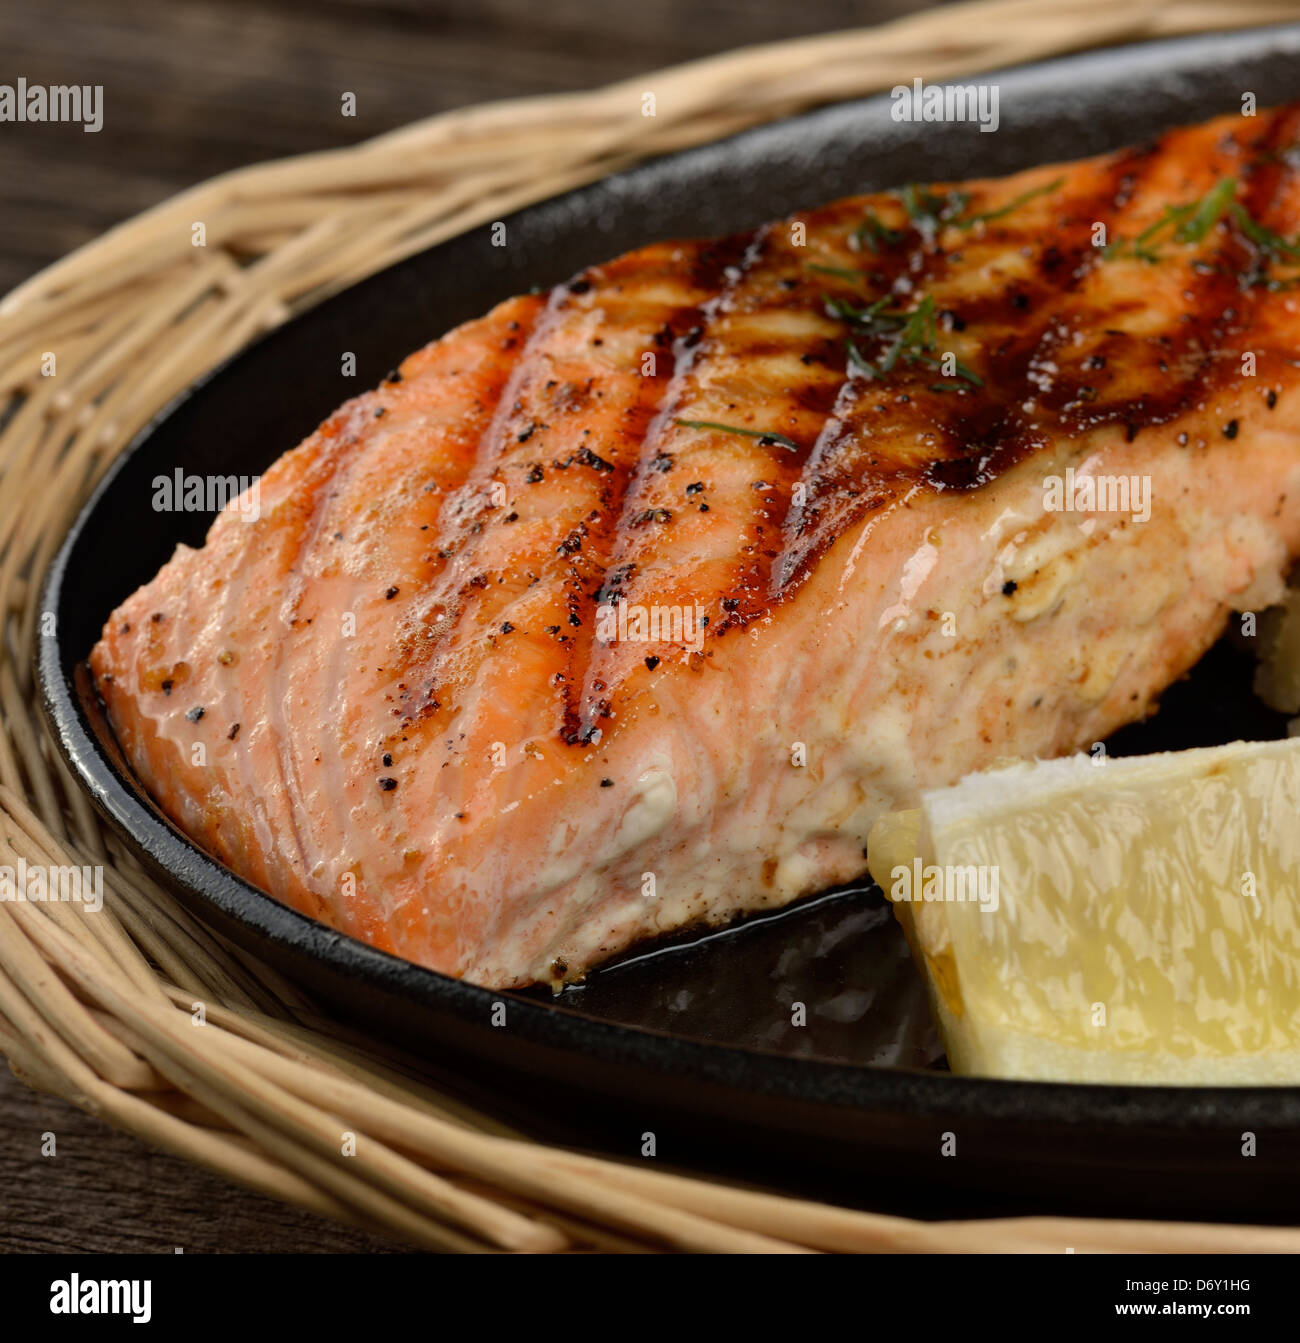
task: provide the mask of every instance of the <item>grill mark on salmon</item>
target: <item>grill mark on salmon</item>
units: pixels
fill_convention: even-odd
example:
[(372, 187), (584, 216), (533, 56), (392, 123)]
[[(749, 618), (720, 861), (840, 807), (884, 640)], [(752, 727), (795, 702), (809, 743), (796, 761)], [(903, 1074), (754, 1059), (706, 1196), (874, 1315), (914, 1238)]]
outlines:
[[(1260, 239), (1228, 216), (1154, 264), (1094, 244), (1138, 237), (1169, 208), (1199, 201), (1229, 176), (1253, 226), (1290, 236), (1300, 224), (1300, 106), (1169, 132), (1147, 145), (1076, 164), (928, 190), (970, 196), (947, 220), (911, 219), (898, 192), (852, 198), (726, 239), (656, 244), (588, 269), (549, 293), (513, 299), (407, 359), (376, 391), (350, 401), (265, 475), (257, 523), (222, 514), (201, 551), (184, 549), (110, 619), (90, 663), (123, 752), (167, 813), (238, 873), (317, 918), (426, 965), (496, 986), (567, 980), (646, 934), (783, 902), (861, 873), (864, 835), (880, 811), (1003, 755), (1078, 750), (1146, 712), (1217, 636), (1230, 610), (1268, 601), (1300, 544), (1300, 402), (1295, 343), (1300, 292), (1260, 285)], [(1066, 468), (1147, 474), (1157, 506), (1149, 522), (1092, 514), (1086, 524), (1043, 507), (1043, 479)], [(911, 314), (932, 303), (938, 343), (971, 372), (953, 380), (909, 353), (876, 378), (849, 364), (847, 338), (882, 365), (894, 335), (864, 335), (827, 300)], [(708, 620), (697, 649), (678, 636), (608, 641), (597, 633), (602, 609), (700, 609)], [(870, 211), (886, 229), (871, 247), (850, 242)]]

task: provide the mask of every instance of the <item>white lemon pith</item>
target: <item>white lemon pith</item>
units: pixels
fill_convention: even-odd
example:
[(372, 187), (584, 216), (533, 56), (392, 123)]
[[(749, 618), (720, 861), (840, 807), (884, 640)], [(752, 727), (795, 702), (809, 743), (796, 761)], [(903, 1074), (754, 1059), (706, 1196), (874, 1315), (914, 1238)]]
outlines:
[(924, 794), (918, 809), (881, 818), (867, 844), (871, 873), (894, 904), (928, 984), (934, 1013), (954, 1072), (1047, 1080), (1233, 1084), (1300, 1083), (1300, 739), (1217, 747), (1097, 763), (1085, 756), (1011, 766)]

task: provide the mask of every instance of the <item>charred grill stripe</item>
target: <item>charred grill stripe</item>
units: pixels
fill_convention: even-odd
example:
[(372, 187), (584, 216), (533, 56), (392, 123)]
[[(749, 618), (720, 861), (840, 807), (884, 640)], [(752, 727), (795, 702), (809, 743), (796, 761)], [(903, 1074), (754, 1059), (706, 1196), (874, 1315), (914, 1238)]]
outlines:
[[(915, 293), (932, 292), (938, 307), (955, 312), (968, 334), (984, 333), (984, 388), (938, 398), (926, 391), (927, 376), (918, 371), (892, 378), (890, 387), (846, 382), (833, 418), (818, 438), (801, 477), (812, 506), (790, 514), (783, 520), (783, 546), (769, 585), (772, 599), (779, 600), (800, 584), (839, 533), (920, 484), (930, 489), (976, 489), (1043, 445), (1044, 438), (1020, 407), (1036, 389), (1028, 377), (1035, 366), (1047, 363), (1079, 323), (1076, 311), (1103, 259), (1091, 240), (1094, 223), (1104, 222), (1110, 235), (1151, 168), (1160, 166), (1162, 141), (1118, 153), (1100, 172), (1095, 189), (1080, 195), (1076, 177), (1065, 186), (1075, 194), (1059, 204), (1045, 200), (1041, 208), (1054, 210), (1058, 233), (1044, 246), (1040, 231), (1011, 214), (980, 238), (963, 238), (953, 252), (916, 244), (874, 257), (879, 293), (886, 293), (905, 275)], [(944, 282), (957, 255), (992, 241), (1002, 251), (1014, 250), (1018, 238), (1034, 252), (1035, 272), (994, 287), (975, 298), (945, 299)], [(877, 432), (896, 445), (908, 425), (925, 447), (918, 463), (873, 457), (864, 447)], [(1078, 396), (1080, 383), (1061, 376), (1055, 410)], [(1107, 326), (1106, 308), (1092, 299), (1086, 326)], [(1131, 419), (1148, 408), (1129, 405), (1113, 408), (1108, 420)], [(1015, 296), (1022, 296), (1014, 310), (1033, 313), (1032, 325), (1006, 318)], [(910, 396), (907, 411), (899, 410), (899, 393)], [(1057, 277), (1065, 272), (1074, 278), (1064, 286)]]
[(1281, 225), (1278, 231), (1285, 234), (1293, 228), (1293, 222), (1277, 217), (1277, 205), (1297, 177), (1297, 159), (1277, 152), (1300, 143), (1300, 105), (1273, 110), (1263, 131), (1253, 145), (1249, 173), (1245, 175), (1244, 190), (1239, 190), (1239, 197), (1253, 218), (1266, 226)]
[[(747, 556), (738, 550), (729, 595), (710, 633), (714, 638), (759, 616), (769, 608), (771, 578), (782, 562), (781, 531), (791, 511), (795, 486), (805, 475), (816, 435), (800, 433), (795, 448), (759, 439), (757, 446), (767, 450), (760, 469), (763, 489), (752, 488), (744, 500), (750, 511), (745, 530), (755, 538)], [(753, 267), (751, 292), (756, 295), (745, 313), (757, 317), (785, 312), (791, 303), (820, 314), (827, 281), (820, 273), (811, 272), (794, 250), (775, 251), (780, 225), (772, 225), (764, 235), (771, 243), (764, 272)], [(727, 351), (729, 359), (748, 362), (758, 369), (757, 381), (762, 382), (763, 357), (773, 354), (808, 354), (828, 368), (842, 357), (838, 340), (821, 337), (775, 340), (759, 336), (742, 345), (733, 332)], [(838, 380), (819, 380), (812, 362), (796, 394), (789, 388), (784, 392), (799, 417), (823, 422), (832, 410), (839, 385)], [(855, 260), (847, 242), (855, 210), (852, 202), (836, 204), (802, 218), (807, 225), (820, 233), (829, 229), (840, 239), (839, 254), (829, 251), (834, 262)], [(861, 285), (875, 288), (885, 268), (902, 264), (902, 252), (891, 261), (874, 267), (875, 275), (862, 274)]]
[(1105, 223), (1108, 238), (1113, 235), (1127, 200), (1138, 192), (1147, 173), (1161, 162), (1157, 142), (1120, 152), (1106, 168), (1092, 193), (1073, 197), (1063, 223), (1057, 222), (1063, 236), (1051, 244), (1069, 263), (1074, 282), (1065, 290), (1052, 282), (1050, 272), (1043, 264), (1047, 251), (1035, 243), (1036, 274), (1031, 282), (1021, 281), (995, 292), (986, 305), (961, 311), (969, 327), (976, 329), (992, 318), (995, 303), (1004, 320), (1011, 292), (1024, 292), (1033, 324), (1022, 324), (1000, 345), (985, 352), (989, 395), (976, 395), (972, 414), (957, 413), (946, 427), (947, 460), (960, 462), (957, 467), (935, 466), (929, 476), (940, 488), (973, 488), (1000, 473), (1037, 446), (1021, 408), (1027, 396), (1037, 391), (1029, 377), (1034, 369), (1054, 362), (1052, 357), (1075, 327), (1077, 303), (1102, 262), (1102, 251), (1091, 241), (1094, 224)]
[[(468, 449), (455, 464), (435, 517), (429, 523), (429, 571), (421, 592), (422, 619), (401, 642), (392, 670), (394, 681), (425, 688), (439, 684), (475, 592), (479, 589), (479, 568), (472, 560), (486, 541), (484, 533), (458, 527), (457, 511), (471, 482), (489, 483), (495, 470), (494, 444), (508, 415), (508, 399), (527, 366), (527, 351), (542, 337), (549, 311), (540, 297), (514, 313), (518, 328), (514, 333), (521, 355), (516, 365), (493, 365), (486, 386), (478, 393), (479, 425)], [(429, 700), (412, 692), (410, 714), (422, 716), (430, 714)], [(440, 455), (448, 452), (448, 442), (443, 438), (438, 444)]]
[[(1142, 391), (1133, 396), (1100, 399), (1089, 409), (1061, 416), (1067, 431), (1081, 433), (1109, 426), (1123, 426), (1130, 439), (1145, 428), (1170, 422), (1210, 396), (1225, 379), (1224, 356), (1229, 338), (1243, 331), (1251, 322), (1259, 294), (1241, 291), (1236, 280), (1240, 250), (1229, 238), (1220, 242), (1216, 232), (1203, 245), (1215, 247), (1216, 266), (1198, 268), (1188, 267), (1181, 256), (1172, 256), (1154, 264), (1181, 268), (1184, 307), (1167, 330), (1145, 337), (1137, 352), (1121, 342), (1109, 357), (1132, 366), (1139, 359), (1150, 372)], [(1241, 164), (1227, 166), (1188, 191), (1189, 199), (1201, 195), (1225, 175), (1241, 173)], [(1123, 312), (1112, 306), (1113, 319), (1094, 301), (1088, 310), (1094, 323), (1108, 328)], [(1156, 151), (1164, 149), (1179, 132), (1172, 132), (1157, 142)], [(1077, 398), (1078, 382), (1057, 396), (1058, 404), (1067, 395)], [(1098, 257), (1092, 271), (1105, 264)], [(1240, 136), (1231, 142), (1241, 148)]]
[[(657, 356), (653, 377), (634, 370), (636, 392), (626, 411), (616, 444), (603, 443), (599, 454), (613, 469), (600, 473), (600, 515), (585, 523), (580, 553), (575, 551), (563, 583), (565, 606), (562, 679), (557, 687), (561, 738), (570, 745), (587, 743), (600, 715), (586, 712), (585, 689), (595, 651), (595, 607), (606, 586), (631, 570), (614, 562), (628, 516), (630, 495), (647, 459), (666, 389), (675, 371), (678, 345), (666, 333), (691, 331), (706, 300), (674, 305), (657, 315), (653, 332), (645, 330), (648, 301), (638, 292), (665, 279), (690, 292), (712, 295), (733, 255), (725, 240), (676, 246), (672, 258), (655, 248), (604, 268), (603, 281), (628, 304), (627, 329), (646, 335)], [(660, 366), (665, 344), (675, 346), (673, 368)], [(688, 279), (683, 286), (680, 268), (684, 265)]]
[[(664, 326), (674, 332), (671, 369), (646, 382), (657, 391), (647, 408), (645, 423), (626, 468), (617, 473), (618, 490), (608, 510), (609, 525), (601, 529), (591, 557), (601, 572), (594, 591), (601, 590), (610, 572), (640, 570), (645, 558), (641, 551), (628, 555), (629, 538), (635, 534), (634, 522), (644, 511), (641, 484), (657, 470), (653, 465), (671, 428), (683, 385), (707, 344), (711, 318), (758, 258), (755, 249), (761, 230), (693, 246), (689, 269), (691, 288), (704, 296), (699, 302), (674, 311)], [(587, 622), (580, 639), (574, 639), (566, 649), (568, 660), (562, 736), (570, 744), (586, 744), (603, 717), (609, 694), (596, 686), (593, 668), (597, 653), (593, 617), (595, 600), (580, 593), (588, 605)]]
[[(770, 601), (785, 599), (807, 574), (840, 530), (893, 495), (881, 482), (881, 476), (899, 474), (886, 463), (881, 470), (861, 446), (871, 434), (867, 424), (871, 406), (894, 400), (913, 381), (900, 371), (887, 388), (850, 373), (843, 349), (838, 356), (844, 363), (844, 380), (832, 393), (822, 430), (797, 461), (797, 470), (784, 481), (784, 488), (770, 500), (769, 516), (779, 531), (780, 545), (771, 555), (762, 578)], [(948, 256), (927, 234), (906, 227), (904, 244), (875, 252), (863, 299), (872, 300), (897, 292), (898, 283), (905, 280), (909, 295), (925, 295), (946, 273)], [(794, 505), (794, 488), (803, 484), (805, 504)], [(857, 448), (857, 460), (845, 461), (843, 456)], [(871, 208), (879, 210), (879, 198), (869, 198)], [(909, 299), (900, 295), (899, 306), (909, 307)]]

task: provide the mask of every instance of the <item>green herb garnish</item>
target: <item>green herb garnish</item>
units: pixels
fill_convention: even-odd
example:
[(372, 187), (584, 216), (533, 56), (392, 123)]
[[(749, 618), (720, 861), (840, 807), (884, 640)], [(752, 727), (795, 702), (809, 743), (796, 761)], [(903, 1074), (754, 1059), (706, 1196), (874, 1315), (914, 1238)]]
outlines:
[[(939, 191), (909, 183), (897, 195), (912, 224), (930, 240), (946, 224), (966, 230), (976, 225), (1005, 217), (1032, 199), (1055, 192), (1066, 182), (1064, 176), (1042, 186), (1028, 190), (998, 209), (962, 217), (970, 202), (970, 193), (960, 190)], [(850, 235), (849, 243), (856, 251), (867, 245), (874, 252), (882, 245), (895, 245), (905, 236), (898, 230), (885, 226), (873, 212), (868, 212), (864, 222)]]
[(1259, 224), (1242, 205), (1234, 200), (1229, 207), (1233, 219), (1238, 225), (1243, 233), (1264, 252), (1294, 260), (1300, 260), (1300, 238), (1289, 240)]
[[(984, 386), (982, 378), (962, 362), (954, 357), (952, 361), (954, 374), (962, 379), (968, 384), (978, 387)], [(928, 356), (918, 355), (916, 360), (932, 367), (942, 369), (945, 361), (941, 358), (935, 358)]]
[(1277, 264), (1294, 266), (1300, 262), (1300, 237), (1289, 240), (1256, 221), (1241, 203), (1233, 201), (1229, 212), (1234, 222), (1255, 251), (1251, 266), (1238, 277), (1243, 290), (1258, 286), (1274, 291), (1292, 290), (1300, 284), (1300, 276), (1294, 275), (1283, 278), (1274, 277), (1270, 269)]
[(1053, 193), (1063, 185), (1066, 179), (1061, 177), (1043, 186), (1026, 191), (998, 209), (973, 215), (953, 221), (958, 228), (969, 229), (979, 223), (983, 223), (1005, 217), (1031, 200), (1041, 196)]
[(862, 272), (852, 269), (825, 265), (818, 263), (805, 263), (806, 269), (821, 274), (826, 274), (856, 282), (863, 279)]
[(1203, 198), (1190, 218), (1179, 224), (1175, 235), (1179, 242), (1198, 242), (1204, 239), (1211, 229), (1233, 208), (1237, 182), (1235, 178), (1224, 178)]
[(846, 300), (833, 296), (823, 294), (823, 301), (828, 315), (849, 322), (865, 325), (870, 323), (889, 306), (890, 296), (882, 297), (866, 307), (859, 307)]
[(942, 225), (953, 222), (965, 211), (970, 199), (969, 193), (957, 190), (944, 192), (936, 192), (910, 183), (899, 193), (899, 199), (910, 220), (930, 240)]
[(1158, 262), (1162, 257), (1161, 248), (1169, 242), (1193, 243), (1202, 241), (1213, 227), (1232, 210), (1237, 183), (1236, 178), (1224, 178), (1200, 200), (1178, 205), (1166, 206), (1160, 217), (1130, 242), (1120, 239), (1106, 248), (1102, 255), (1108, 258), (1127, 254), (1150, 263)]
[(883, 375), (880, 370), (863, 355), (851, 338), (846, 342), (847, 350), (847, 361), (850, 367), (874, 379), (882, 379)]
[(880, 251), (881, 246), (895, 246), (905, 237), (903, 232), (885, 225), (874, 212), (868, 211), (862, 223), (849, 235), (849, 245), (853, 250), (860, 251), (865, 247), (874, 252)]
[[(925, 295), (914, 310), (906, 311), (888, 308), (889, 297), (881, 298), (865, 308), (858, 308), (841, 300), (826, 298), (827, 313), (850, 322), (855, 333), (846, 341), (848, 366), (875, 380), (884, 380), (900, 362), (943, 369), (944, 360), (929, 353), (937, 343), (938, 329), (933, 296)], [(859, 347), (855, 338), (889, 341), (877, 363), (869, 360)], [(974, 387), (983, 386), (982, 378), (954, 358), (952, 362), (956, 374)]]
[(1243, 289), (1263, 285), (1272, 290), (1293, 288), (1300, 277), (1273, 278), (1268, 270), (1273, 263), (1300, 264), (1300, 237), (1288, 239), (1259, 223), (1242, 203), (1236, 200), (1237, 178), (1229, 177), (1221, 180), (1198, 201), (1166, 207), (1161, 216), (1131, 242), (1120, 239), (1104, 250), (1103, 257), (1130, 255), (1154, 264), (1163, 258), (1161, 249), (1169, 242), (1200, 243), (1220, 221), (1229, 220), (1257, 252), (1259, 263), (1238, 277)]
[(680, 426), (700, 430), (714, 430), (756, 439), (766, 444), (774, 444), (797, 450), (799, 446), (796, 442), (784, 435), (716, 422), (691, 420), (677, 418), (673, 421)]
[(931, 296), (927, 295), (922, 297), (916, 309), (906, 315), (899, 332), (898, 346), (904, 350), (917, 352), (930, 349), (937, 342), (937, 326), (934, 301)]

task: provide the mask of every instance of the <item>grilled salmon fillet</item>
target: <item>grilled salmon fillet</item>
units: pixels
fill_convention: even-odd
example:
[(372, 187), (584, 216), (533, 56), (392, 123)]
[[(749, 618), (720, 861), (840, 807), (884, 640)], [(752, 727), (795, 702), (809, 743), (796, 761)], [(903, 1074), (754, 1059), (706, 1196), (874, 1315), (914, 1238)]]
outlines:
[(1173, 131), (1139, 148), (1020, 175), (850, 198), (731, 238), (648, 245), (546, 292), (510, 300), (409, 357), (378, 389), (348, 402), (263, 476), (255, 522), (227, 507), (198, 551), (184, 547), (111, 616), (89, 663), (127, 761), (176, 824), (245, 879), (311, 916), (409, 960), (492, 987), (565, 982), (648, 935), (761, 910), (863, 874), (866, 834), (878, 814), (1005, 756), (1048, 757), (1088, 747), (1145, 714), (1221, 633), (1231, 613), (1274, 603), (1300, 543), (1300, 268), (1300, 106)]

